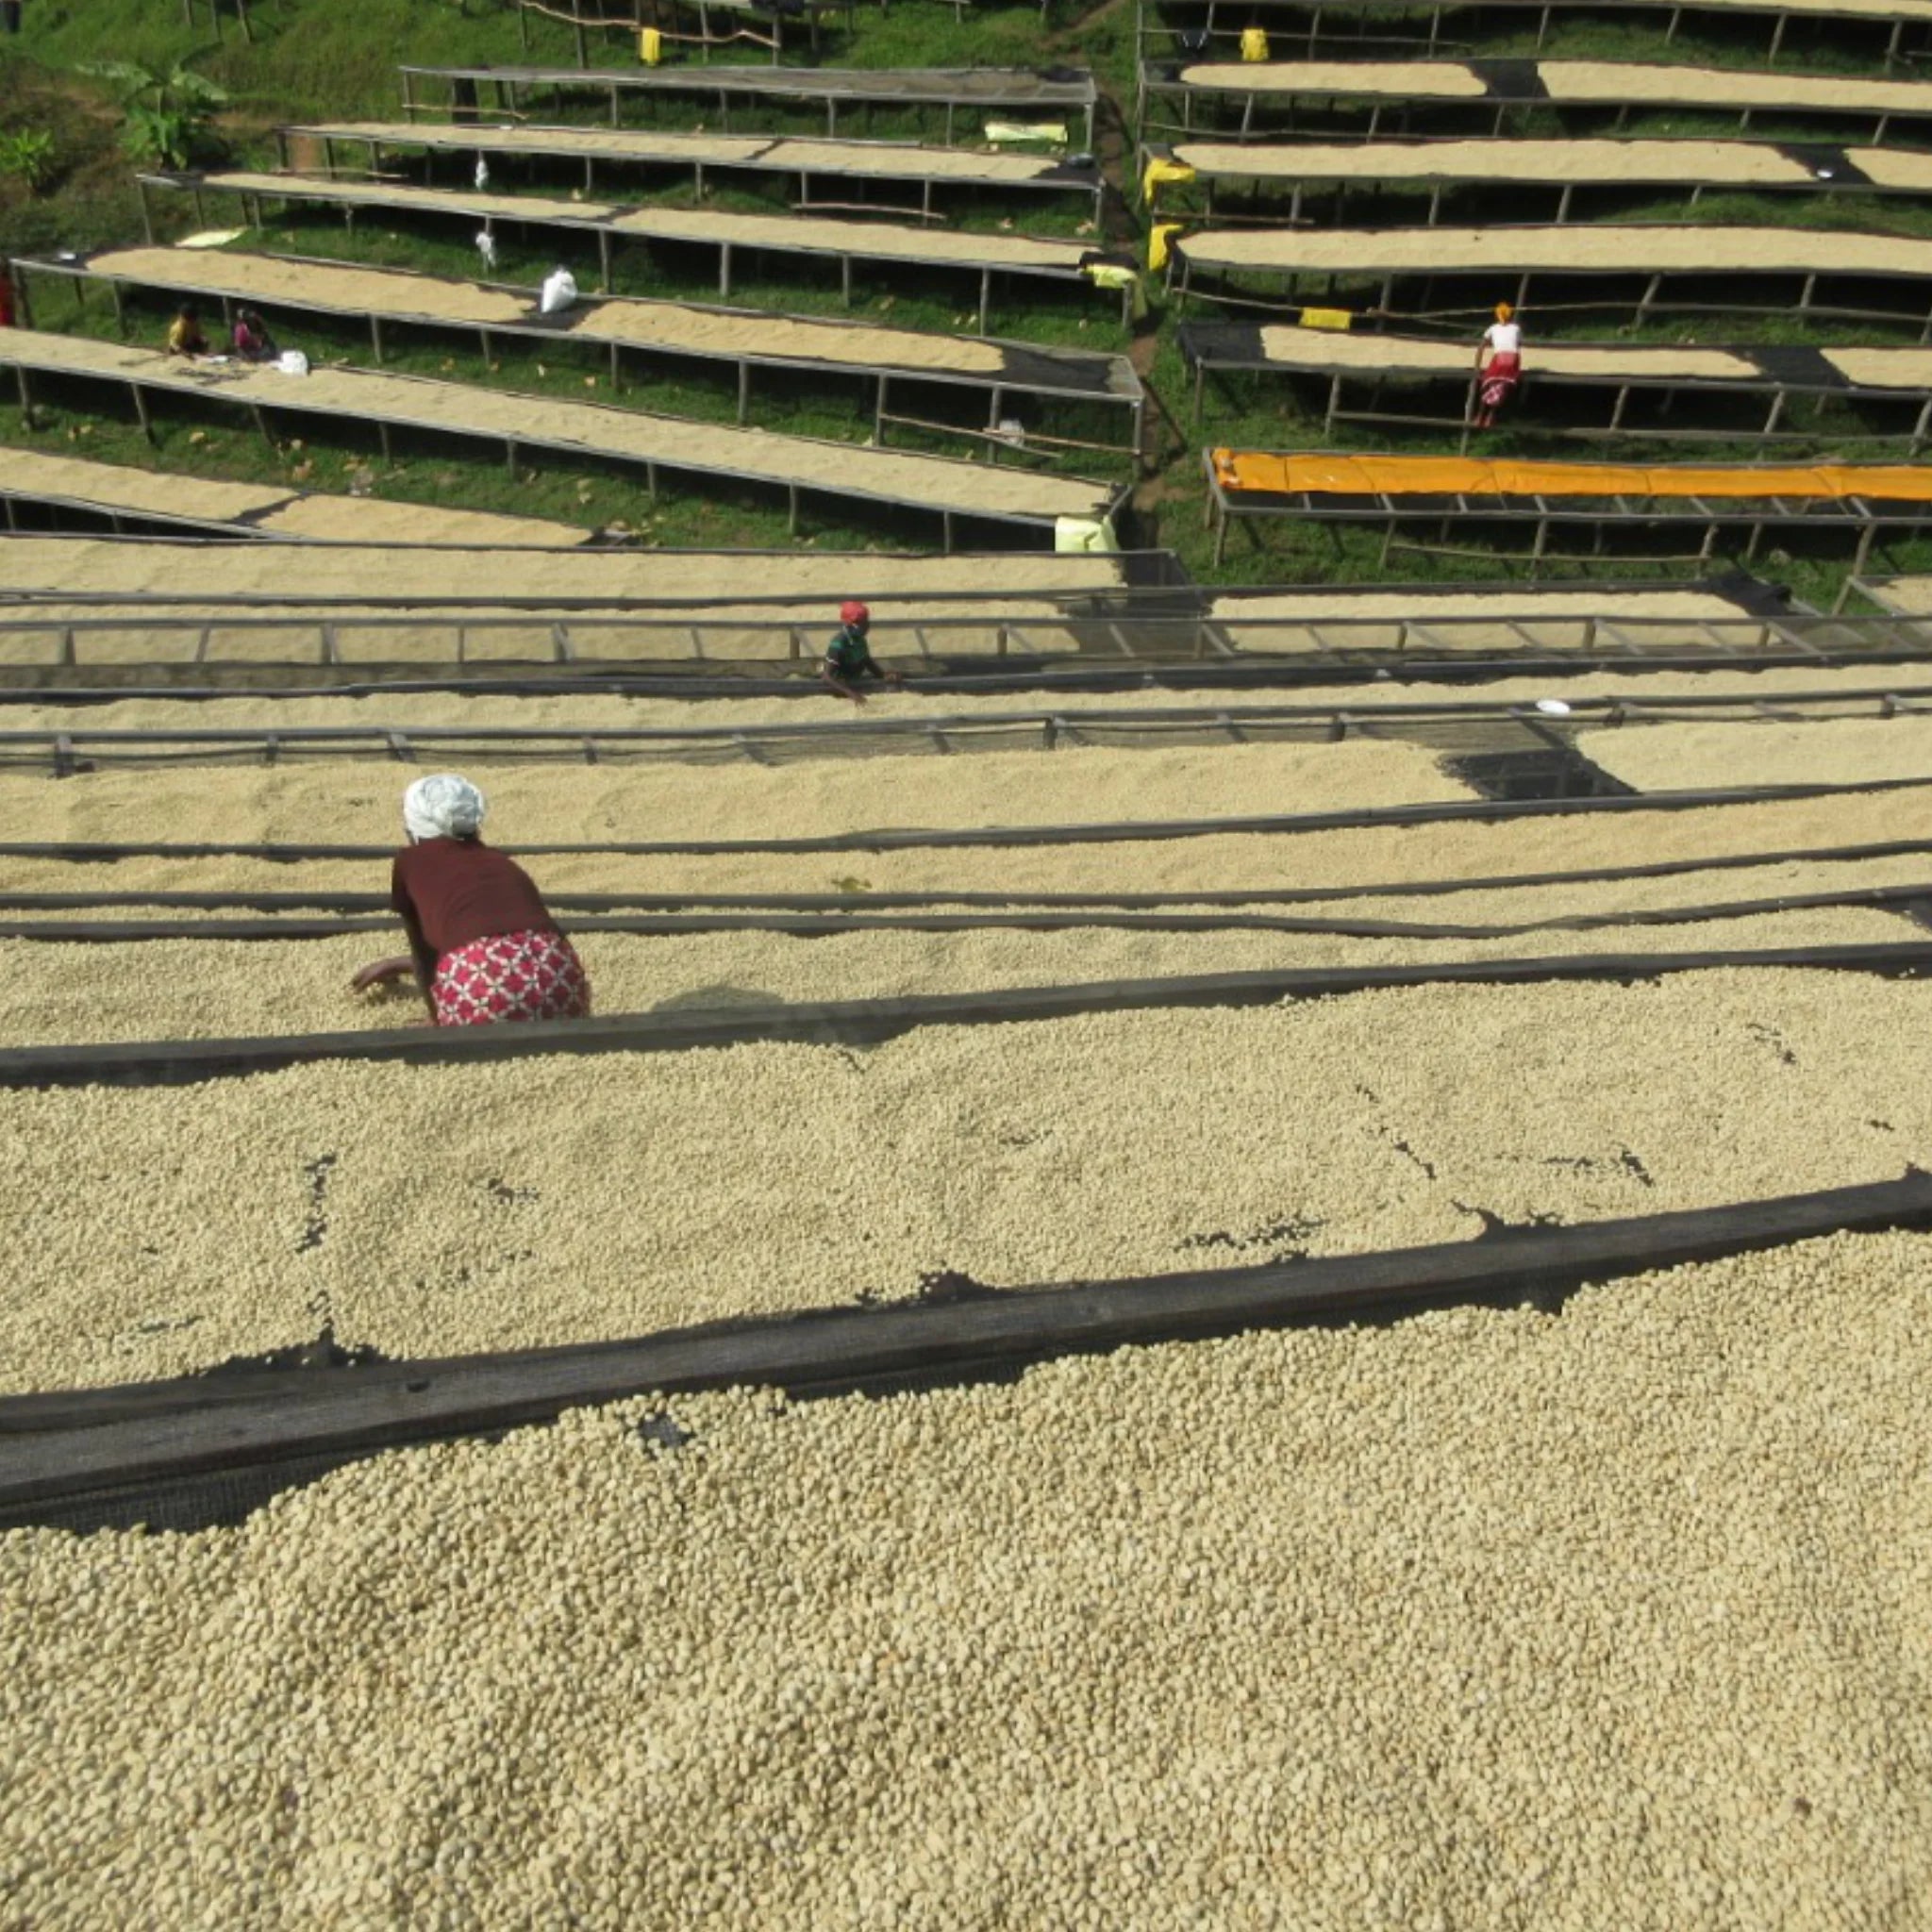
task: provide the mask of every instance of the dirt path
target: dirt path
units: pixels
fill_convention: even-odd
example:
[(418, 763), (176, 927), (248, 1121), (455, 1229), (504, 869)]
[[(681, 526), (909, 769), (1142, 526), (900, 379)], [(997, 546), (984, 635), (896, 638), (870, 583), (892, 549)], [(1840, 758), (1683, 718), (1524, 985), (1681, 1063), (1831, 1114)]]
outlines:
[[(1151, 381), (1158, 356), (1161, 319), (1158, 313), (1134, 331), (1126, 347), (1127, 359), (1152, 399), (1150, 433), (1154, 447), (1162, 452), (1151, 472), (1137, 483), (1127, 502), (1138, 524), (1137, 543), (1158, 545), (1159, 506), (1174, 491), (1174, 466), (1191, 458), (1192, 441), (1182, 425), (1169, 414), (1167, 402)], [(1107, 240), (1144, 259), (1144, 228), (1138, 216), (1134, 175), (1136, 149), (1126, 104), (1115, 93), (1107, 76), (1094, 69), (1099, 100), (1095, 122), (1095, 155), (1104, 175), (1116, 192), (1108, 206)], [(1132, 13), (1130, 0), (1105, 0), (1051, 40), (1049, 44), (1069, 59), (1084, 61), (1083, 44), (1097, 26), (1116, 15)]]

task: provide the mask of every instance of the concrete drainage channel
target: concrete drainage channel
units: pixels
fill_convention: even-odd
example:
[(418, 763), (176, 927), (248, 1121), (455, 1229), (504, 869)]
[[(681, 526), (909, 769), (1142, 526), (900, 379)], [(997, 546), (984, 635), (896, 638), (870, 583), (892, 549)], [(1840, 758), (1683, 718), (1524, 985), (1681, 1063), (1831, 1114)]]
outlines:
[(630, 1341), (437, 1361), (343, 1365), (247, 1370), (122, 1388), (0, 1399), (0, 1527), (194, 1529), (239, 1521), (277, 1492), (383, 1450), (442, 1440), (489, 1437), (554, 1419), (565, 1409), (654, 1392), (669, 1396), (730, 1387), (772, 1387), (802, 1398), (1008, 1376), (1035, 1360), (1297, 1324), (1385, 1320), (1448, 1303), (1552, 1303), (1583, 1283), (1840, 1234), (1932, 1226), (1932, 1175), (1911, 1172), (1893, 1181), (1587, 1224), (1501, 1230), (1474, 1241), (1098, 1283), (934, 1294), (909, 1304), (841, 1308), (677, 1330)]

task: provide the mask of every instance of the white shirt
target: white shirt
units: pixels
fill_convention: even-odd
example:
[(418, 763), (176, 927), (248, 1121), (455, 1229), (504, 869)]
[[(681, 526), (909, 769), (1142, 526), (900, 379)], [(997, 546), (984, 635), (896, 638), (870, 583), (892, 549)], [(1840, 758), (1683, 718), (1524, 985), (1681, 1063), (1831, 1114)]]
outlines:
[(1484, 341), (1497, 354), (1521, 355), (1522, 327), (1512, 321), (1492, 323), (1484, 332)]

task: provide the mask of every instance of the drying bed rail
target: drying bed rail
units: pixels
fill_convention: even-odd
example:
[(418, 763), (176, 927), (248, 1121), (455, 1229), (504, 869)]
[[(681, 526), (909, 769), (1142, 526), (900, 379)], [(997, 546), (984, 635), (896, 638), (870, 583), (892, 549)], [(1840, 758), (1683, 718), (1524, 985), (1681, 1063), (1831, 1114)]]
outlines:
[[(1467, 822), (1492, 824), (1548, 816), (1673, 812), (1824, 799), (1885, 796), (1932, 790), (1932, 778), (1913, 777), (1840, 783), (1810, 783), (1512, 800), (1473, 799), (1235, 818), (1098, 822), (1040, 825), (879, 829), (781, 839), (518, 843), (519, 858), (721, 856), (738, 854), (812, 854), (984, 848), (1021, 849), (1060, 845), (1151, 842), (1236, 835), (1281, 836)], [(96, 841), (78, 840), (0, 842), (0, 858), (108, 865), (128, 858), (194, 859), (230, 858), (296, 865), (314, 860), (389, 861), (393, 844), (213, 841)]]
[[(980, 670), (956, 659), (948, 669), (923, 670), (916, 680), (919, 696), (1019, 696), (1063, 705), (1073, 696), (1147, 691), (1241, 694), (1344, 688), (1363, 693), (1361, 714), (1373, 718), (1397, 665), (1405, 682), (1480, 685), (1498, 680), (1572, 680), (1593, 673), (1640, 677), (1653, 674), (1923, 667), (1932, 660), (1932, 645), (1884, 652), (1766, 649), (1741, 661), (1735, 653), (1691, 643), (1634, 660), (1618, 649), (1433, 657), (1421, 651), (1401, 659), (1311, 652), (1279, 659), (1181, 661), (1148, 658), (1088, 667), (1062, 658), (1013, 657)], [(438, 667), (414, 663), (315, 670), (274, 664), (152, 665), (83, 668), (0, 666), (0, 718), (8, 707), (97, 706), (115, 703), (409, 696), (627, 697), (694, 702), (745, 698), (797, 700), (803, 706), (823, 705), (824, 688), (815, 677), (768, 675), (719, 667), (696, 675), (684, 666), (584, 668), (572, 675), (548, 675), (514, 664)]]
[[(1642, 908), (1480, 923), (1437, 922), (1224, 910), (1050, 909), (945, 911), (872, 911), (858, 899), (851, 909), (827, 912), (760, 910), (674, 912), (592, 912), (570, 917), (572, 933), (666, 938), (752, 932), (809, 940), (880, 933), (944, 935), (976, 932), (1065, 933), (1108, 930), (1167, 934), (1241, 934), (1426, 941), (1486, 941), (1554, 933), (1704, 924), (1821, 909), (1896, 910), (1921, 924), (1932, 910), (1932, 878), (1917, 883), (1856, 887), (1662, 908)], [(148, 919), (17, 918), (0, 905), (0, 941), (74, 944), (116, 944), (167, 941), (255, 943), (314, 941), (394, 928), (394, 917), (382, 913), (283, 912), (252, 918)], [(571, 914), (571, 895), (551, 895), (553, 911)]]
[[(1072, 109), (1082, 116), (1084, 148), (1092, 148), (1098, 91), (1091, 74), (1080, 69), (802, 69), (734, 67), (593, 70), (522, 66), (446, 67), (401, 66), (404, 118), (413, 121), (422, 108), (415, 82), (426, 78), (449, 83), (446, 114), (453, 121), (486, 108), (482, 89), (492, 89), (489, 111), (523, 118), (524, 103), (534, 90), (558, 95), (600, 93), (607, 97), (608, 125), (619, 126), (622, 96), (680, 96), (715, 102), (719, 126), (729, 130), (731, 105), (790, 100), (824, 108), (826, 138), (837, 138), (841, 107), (938, 109), (943, 114), (943, 142), (952, 144), (958, 111)], [(473, 97), (465, 102), (459, 91), (466, 84)]]
[(191, 1529), (237, 1517), (278, 1489), (347, 1460), (408, 1444), (550, 1422), (568, 1407), (730, 1387), (777, 1388), (795, 1397), (997, 1374), (1052, 1357), (1228, 1335), (1288, 1323), (1374, 1319), (1457, 1301), (1556, 1303), (1584, 1282), (1678, 1266), (1835, 1234), (1924, 1227), (1932, 1222), (1932, 1178), (1910, 1173), (1896, 1180), (1574, 1226), (1509, 1229), (1480, 1239), (1388, 1252), (1073, 1285), (1046, 1284), (910, 1305), (822, 1310), (513, 1354), (335, 1367), (247, 1369), (149, 1383), (0, 1398), (0, 1527), (49, 1522), (82, 1530), (113, 1524)]
[(1932, 715), (1932, 692), (1920, 699), (1882, 690), (1780, 695), (1774, 702), (1724, 694), (1575, 699), (1559, 719), (1532, 705), (1458, 700), (1387, 704), (1351, 709), (1330, 706), (1256, 705), (867, 718), (732, 725), (568, 727), (403, 724), (90, 727), (78, 720), (56, 727), (0, 728), (0, 766), (44, 768), (60, 776), (110, 765), (248, 760), (274, 764), (309, 757), (416, 762), (420, 758), (606, 762), (655, 756), (762, 760), (776, 756), (919, 746), (935, 753), (1141, 741), (1166, 737), (1335, 743), (1353, 738), (1416, 740), (1485, 749), (1561, 750), (1576, 728), (1660, 721), (1799, 722), (1864, 717), (1889, 719)]
[(1049, 986), (842, 1003), (695, 1008), (476, 1028), (406, 1028), (181, 1041), (121, 1041), (0, 1050), (0, 1089), (176, 1085), (265, 1074), (314, 1062), (473, 1065), (550, 1055), (679, 1052), (766, 1041), (869, 1046), (924, 1027), (1022, 1024), (1091, 1013), (1266, 1005), (1375, 990), (1450, 984), (1502, 986), (1576, 981), (1635, 982), (1696, 971), (1763, 969), (1856, 972), (1914, 978), (1932, 969), (1932, 941), (1644, 954), (1622, 953), (1381, 966), (1330, 967)]
[[(1426, 226), (1443, 225), (1446, 206), (1464, 191), (1508, 188), (1511, 219), (1567, 225), (1599, 217), (1619, 198), (1654, 199), (1657, 189), (1688, 189), (1687, 205), (1694, 208), (1705, 193), (1724, 192), (1926, 196), (1932, 190), (1932, 157), (1898, 149), (1787, 142), (1637, 137), (1589, 139), (1413, 137), (1371, 142), (1185, 141), (1143, 145), (1140, 161), (1152, 216), (1169, 189), (1189, 207), (1200, 189), (1204, 218), (1340, 226), (1352, 193), (1369, 193), (1378, 217), (1387, 218), (1390, 198), (1427, 196)], [(1220, 206), (1228, 190), (1237, 193), (1237, 212)], [(1267, 197), (1288, 191), (1286, 208)]]
[[(846, 303), (852, 301), (854, 263), (974, 278), (978, 286), (978, 334), (988, 334), (994, 278), (1003, 275), (1092, 289), (1088, 264), (1121, 260), (1107, 250), (1078, 240), (941, 229), (864, 220), (678, 208), (661, 205), (641, 207), (452, 192), (379, 183), (310, 181), (297, 176), (234, 171), (215, 175), (139, 175), (147, 240), (156, 239), (145, 195), (150, 189), (176, 190), (192, 196), (198, 224), (206, 224), (205, 195), (215, 192), (239, 198), (255, 227), (264, 227), (267, 202), (334, 208), (352, 223), (358, 208), (421, 216), (577, 236), (597, 246), (602, 290), (611, 288), (614, 249), (624, 242), (714, 248), (719, 254), (719, 301), (729, 301), (734, 271), (747, 255), (792, 256), (837, 265)], [(1119, 310), (1124, 328), (1131, 319), (1132, 290), (1121, 293)]]
[[(1403, 314), (1399, 286), (1416, 313), (1482, 317), (1500, 293), (1545, 317), (1566, 312), (1620, 317), (1636, 325), (1674, 310), (1705, 317), (1790, 314), (1924, 326), (1921, 341), (1932, 340), (1926, 284), (1932, 280), (1932, 241), (1843, 230), (1713, 224), (1630, 222), (1588, 225), (1298, 230), (1246, 228), (1202, 229), (1179, 237), (1169, 255), (1168, 287), (1177, 308), (1197, 292), (1222, 304), (1274, 312), (1301, 307), (1294, 290), (1312, 282), (1325, 304), (1362, 299), (1391, 317)], [(1462, 307), (1444, 308), (1435, 291), (1445, 283)], [(1277, 291), (1264, 298), (1252, 293), (1257, 279)], [(1882, 290), (1898, 298), (1889, 307), (1870, 299)], [(1532, 301), (1541, 280), (1553, 284)]]
[[(1796, 611), (1660, 618), (1614, 616), (1615, 593), (1605, 591), (1603, 616), (1539, 612), (1529, 592), (1496, 597), (1493, 613), (1432, 616), (1249, 616), (1228, 596), (1143, 617), (1094, 598), (1091, 608), (1028, 618), (930, 614), (912, 619), (874, 618), (874, 652), (885, 661), (986, 675), (1031, 663), (1075, 689), (1082, 679), (1117, 679), (1123, 668), (1216, 664), (1257, 680), (1307, 666), (1482, 659), (1520, 672), (1524, 657), (1574, 669), (1594, 662), (1652, 669), (1709, 663), (1837, 665), (1867, 659), (1917, 660), (1932, 650), (1932, 623), (1904, 616), (1829, 617)], [(286, 616), (209, 598), (186, 614), (165, 602), (136, 617), (118, 597), (101, 617), (60, 593), (58, 615), (32, 617), (33, 603), (0, 597), (0, 686), (43, 684), (49, 669), (123, 680), (176, 667), (209, 677), (302, 668), (358, 676), (432, 681), (441, 673), (491, 674), (516, 682), (549, 665), (575, 681), (601, 674), (666, 679), (699, 668), (814, 666), (827, 629), (780, 618), (576, 613), (547, 607), (525, 617), (464, 611)], [(796, 681), (767, 677), (774, 690)]]
[[(1294, 46), (1310, 58), (1330, 48), (1346, 57), (1370, 49), (1400, 49), (1435, 55), (1463, 48), (1443, 31), (1482, 13), (1506, 8), (1536, 15), (1535, 51), (1541, 52), (1554, 20), (1571, 10), (1602, 19), (1601, 0), (1353, 0), (1341, 8), (1328, 0), (1161, 0), (1139, 15), (1137, 36), (1141, 60), (1239, 44), (1241, 34), (1259, 20), (1265, 23), (1273, 49)], [(1792, 22), (1827, 27), (1836, 51), (1866, 41), (1889, 66), (1922, 48), (1932, 11), (1927, 0), (1618, 0), (1619, 14), (1641, 9), (1669, 15), (1663, 38), (1670, 42), (1686, 16), (1710, 15), (1718, 23), (1750, 19), (1770, 24), (1766, 64), (1777, 62)]]
[[(51, 603), (106, 614), (220, 610), (235, 615), (339, 614), (615, 616), (820, 620), (853, 591), (853, 558), (802, 548), (723, 551), (602, 545), (521, 554), (509, 571), (490, 545), (406, 545), (391, 542), (281, 550), (271, 558), (252, 541), (25, 537), (0, 546), (0, 612), (30, 613)], [(1001, 602), (1051, 610), (1067, 599), (1193, 589), (1171, 551), (1047, 553), (1008, 551), (939, 557), (927, 551), (866, 553), (859, 590), (882, 619), (973, 610), (999, 617)]]
[[(1766, 849), (1615, 866), (1526, 873), (1415, 878), (1317, 887), (1064, 893), (1052, 891), (947, 890), (851, 893), (552, 892), (546, 902), (560, 912), (657, 912), (737, 911), (804, 913), (938, 909), (952, 907), (1071, 910), (1270, 907), (1369, 899), (1420, 897), (1644, 880), (1775, 866), (1848, 864), (1932, 854), (1932, 840), (1903, 840), (1847, 845)], [(133, 908), (279, 912), (308, 908), (344, 913), (391, 910), (388, 891), (138, 889), (0, 892), (0, 913), (118, 909)], [(85, 847), (72, 863), (112, 863), (125, 855), (117, 848)], [(27, 848), (36, 861), (75, 854), (75, 847)], [(386, 848), (366, 848), (376, 858)], [(23, 857), (17, 846), (5, 856)]]
[(857, 184), (906, 183), (921, 190), (917, 208), (878, 207), (877, 212), (936, 220), (935, 190), (1071, 192), (1086, 196), (1095, 227), (1102, 220), (1108, 184), (1095, 161), (878, 142), (827, 141), (768, 135), (696, 134), (524, 125), (509, 127), (405, 123), (321, 123), (276, 129), (283, 170), (290, 171), (290, 142), (299, 139), (322, 145), (324, 179), (338, 177), (337, 142), (367, 150), (366, 178), (381, 179), (383, 154), (397, 148), (582, 163), (584, 195), (598, 192), (597, 167), (641, 169), (656, 175), (689, 172), (695, 198), (703, 202), (719, 176), (753, 175), (798, 182), (797, 211), (812, 211), (826, 205), (813, 199), (815, 182)]
[[(1932, 113), (1932, 83), (1787, 72), (1771, 74), (1641, 62), (1477, 58), (1466, 60), (1293, 60), (1141, 67), (1140, 125), (1144, 132), (1231, 134), (1233, 139), (1407, 135), (1421, 118), (1432, 132), (1504, 134), (1519, 117), (1560, 108), (1568, 118), (1590, 109), (1614, 113), (1613, 129), (1625, 125), (1632, 110), (1691, 108), (1701, 116), (1737, 114), (1737, 133), (1748, 133), (1757, 114), (1790, 115), (1807, 122), (1852, 120), (1874, 144), (1884, 145), (1894, 121), (1907, 123), (1915, 139)], [(1283, 108), (1279, 125), (1259, 105)], [(1228, 130), (1219, 109), (1240, 110)]]

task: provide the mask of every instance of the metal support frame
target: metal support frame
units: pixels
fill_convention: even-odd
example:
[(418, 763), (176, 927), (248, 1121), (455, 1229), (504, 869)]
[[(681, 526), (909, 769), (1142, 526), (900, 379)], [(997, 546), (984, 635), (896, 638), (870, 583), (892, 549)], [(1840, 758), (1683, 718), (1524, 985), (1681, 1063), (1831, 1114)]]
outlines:
[(715, 68), (700, 74), (676, 70), (492, 69), (435, 66), (401, 68), (405, 116), (415, 119), (414, 76), (429, 76), (448, 82), (453, 92), (459, 83), (493, 87), (504, 112), (522, 118), (518, 86), (597, 86), (607, 94), (608, 125), (621, 126), (620, 94), (690, 94), (715, 106), (721, 126), (729, 130), (732, 99), (802, 101), (824, 106), (827, 139), (837, 139), (841, 102), (867, 109), (875, 105), (910, 109), (937, 109), (943, 115), (943, 143), (953, 145), (957, 112), (998, 108), (1028, 112), (1066, 108), (1080, 114), (1086, 149), (1092, 149), (1097, 90), (1089, 85), (1033, 82), (1031, 89), (990, 90), (984, 84), (988, 70), (974, 70), (951, 92), (930, 84), (950, 76), (936, 71), (918, 93), (894, 87), (891, 73), (846, 70), (832, 75), (807, 68)]
[[(840, 719), (663, 728), (615, 726), (589, 734), (570, 728), (266, 725), (236, 728), (100, 729), (60, 725), (0, 730), (0, 765), (38, 765), (50, 755), (72, 770), (83, 758), (97, 765), (257, 756), (273, 764), (288, 754), (365, 760), (374, 751), (412, 765), (458, 746), (471, 758), (518, 760), (702, 756), (728, 747), (759, 760), (772, 750), (832, 753), (943, 740), (945, 750), (1006, 749), (1037, 734), (1043, 750), (1124, 737), (1142, 741), (1214, 728), (1233, 742), (1342, 742), (1371, 721), (1379, 736), (1439, 743), (1445, 732), (1466, 740), (1473, 727), (1506, 744), (1561, 745), (1573, 731), (1608, 723), (1924, 718), (1927, 707), (1869, 688), (1849, 697), (1827, 692), (1782, 697), (1774, 708), (1748, 696), (1589, 702), (1573, 724), (1555, 728), (1516, 703), (1436, 701), (1354, 710), (1335, 704), (1228, 704), (1211, 690), (1206, 700), (1152, 711), (1056, 710), (1051, 700), (994, 714), (901, 714), (876, 721)], [(1014, 827), (1007, 837), (928, 831), (886, 841), (863, 833), (766, 844), (762, 849), (852, 850), (1058, 842)], [(133, 891), (94, 894), (0, 893), (0, 912), (61, 909), (74, 898), (119, 908), (134, 905), (218, 907), (232, 894)], [(1351, 896), (1329, 890), (1124, 895), (1124, 903), (1248, 905)], [(1209, 820), (1089, 827), (1128, 841), (1137, 836), (1210, 836), (1227, 823)], [(1780, 857), (1924, 856), (1928, 841), (1903, 838)], [(1834, 784), (1753, 789), (1755, 801), (1771, 796), (1843, 797), (1865, 788)], [(1248, 832), (1291, 831), (1296, 816), (1231, 822)], [(708, 896), (679, 893), (661, 908), (701, 917)], [(631, 853), (714, 850), (703, 840), (679, 844), (618, 847)], [(1692, 803), (1711, 794), (1692, 791), (1627, 804)], [(546, 667), (568, 661), (569, 638), (554, 635)], [(71, 844), (6, 847), (45, 858), (73, 852)], [(1926, 886), (1896, 884), (1857, 891), (1920, 896)], [(941, 891), (942, 901), (985, 904), (1001, 896)], [(316, 907), (312, 894), (274, 894), (277, 905)], [(1597, 868), (1600, 875), (1647, 875), (1654, 867)], [(168, 851), (164, 845), (108, 846), (107, 854)], [(931, 648), (914, 624), (914, 656), (930, 659)], [(1903, 779), (1877, 789), (1924, 791), (1924, 779)], [(245, 847), (187, 847), (189, 852), (254, 850)], [(792, 662), (809, 655), (801, 635)]]
[[(395, 612), (318, 618), (206, 599), (185, 610), (166, 603), (147, 616), (75, 617), (59, 596), (63, 615), (53, 623), (28, 615), (0, 617), (0, 638), (58, 637), (57, 663), (75, 664), (77, 636), (156, 641), (149, 667), (208, 663), (212, 631), (288, 643), (279, 658), (255, 644), (234, 662), (282, 669), (317, 661), (306, 646), (320, 632), (322, 664), (376, 665), (356, 641), (403, 629), (455, 633), (454, 663), (470, 660), (469, 640), (479, 633), (519, 636), (545, 626), (574, 666), (624, 661), (605, 645), (639, 633), (687, 640), (691, 658), (709, 661), (699, 621), (675, 609), (561, 614), (548, 602), (521, 615), (499, 614), (492, 599), (485, 614)], [(1633, 615), (1546, 618), (1493, 591), (1498, 609), (1459, 617), (1394, 619), (1397, 655), (1423, 652), (1470, 660), (1459, 635), (1507, 629), (1516, 641), (1496, 662), (1521, 656), (1672, 664), (1801, 660), (1815, 665), (1902, 660), (1922, 663), (1932, 658), (1932, 624), (1906, 614), (1844, 618), (1785, 610), (1773, 620), (1746, 612), (1683, 619)], [(994, 656), (1080, 657), (1099, 622), (1125, 659), (1138, 663), (1188, 662), (1210, 656), (1247, 659), (1267, 688), (1270, 655), (1286, 654), (1297, 666), (1324, 657), (1356, 664), (1383, 648), (1391, 619), (1336, 614), (1315, 619), (1137, 609), (1132, 591), (1112, 592), (1099, 618), (1091, 607), (1094, 592), (1066, 593), (1062, 614), (1018, 625), (1003, 619), (994, 625)], [(911, 625), (882, 619), (877, 641), (885, 656), (955, 658), (978, 652), (990, 625), (963, 596), (950, 614), (923, 616)], [(741, 652), (747, 662), (773, 662), (773, 641), (795, 660), (808, 648), (796, 625), (783, 612), (733, 619), (728, 629), (755, 640)], [(15, 650), (8, 660), (33, 673), (45, 663)], [(1231, 628), (1243, 640), (1238, 652), (1222, 636)], [(1692, 708), (1721, 700), (1673, 700)], [(424, 660), (408, 658), (414, 681)]]

